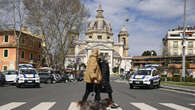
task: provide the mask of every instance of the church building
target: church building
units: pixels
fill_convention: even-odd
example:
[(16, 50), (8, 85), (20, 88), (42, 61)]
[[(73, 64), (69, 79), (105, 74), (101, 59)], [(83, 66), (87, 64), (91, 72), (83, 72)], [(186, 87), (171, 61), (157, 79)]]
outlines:
[(77, 63), (75, 64), (80, 64), (82, 63), (87, 64), (87, 61), (93, 48), (99, 48), (100, 50), (100, 54), (107, 55), (109, 56), (109, 63), (110, 71), (111, 75), (113, 72), (113, 68), (120, 70), (122, 70), (118, 73), (128, 71), (131, 69), (131, 62), (132, 58), (128, 54), (128, 39), (129, 35), (127, 29), (123, 26), (118, 35), (118, 42), (114, 42), (113, 38), (113, 34), (111, 25), (108, 21), (104, 19), (103, 13), (104, 11), (100, 5), (98, 9), (97, 8), (97, 13), (96, 18), (89, 23), (85, 35), (85, 40), (79, 40), (79, 33), (75, 32), (73, 32), (72, 37), (74, 39), (72, 43), (67, 56), (66, 55), (65, 67), (72, 64)]

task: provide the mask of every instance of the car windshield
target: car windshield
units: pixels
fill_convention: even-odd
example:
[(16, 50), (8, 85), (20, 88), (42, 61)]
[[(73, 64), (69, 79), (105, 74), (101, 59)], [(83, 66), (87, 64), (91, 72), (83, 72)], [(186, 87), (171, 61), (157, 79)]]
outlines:
[(151, 70), (138, 70), (136, 74), (137, 75), (150, 75), (151, 74)]
[(32, 69), (21, 69), (21, 73), (24, 74), (36, 74), (36, 71)]
[(5, 71), (4, 74), (7, 75), (17, 75), (19, 73), (16, 71)]

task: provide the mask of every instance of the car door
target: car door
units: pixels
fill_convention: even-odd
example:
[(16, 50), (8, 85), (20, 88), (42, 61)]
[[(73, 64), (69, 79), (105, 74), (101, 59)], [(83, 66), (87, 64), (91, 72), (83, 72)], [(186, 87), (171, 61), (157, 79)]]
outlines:
[(158, 77), (156, 69), (155, 71), (154, 69), (152, 74), (153, 78), (153, 82), (155, 86), (156, 85), (158, 84)]

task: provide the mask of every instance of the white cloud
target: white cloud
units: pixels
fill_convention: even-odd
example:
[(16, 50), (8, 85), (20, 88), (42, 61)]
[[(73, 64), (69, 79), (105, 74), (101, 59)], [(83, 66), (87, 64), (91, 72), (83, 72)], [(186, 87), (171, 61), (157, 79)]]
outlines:
[[(113, 29), (114, 35), (114, 39), (116, 42), (118, 32), (119, 32), (123, 25), (125, 24), (128, 30), (130, 35), (129, 40), (129, 49), (130, 47), (129, 53), (132, 55), (140, 55), (146, 50), (155, 50), (159, 54), (161, 53), (162, 43), (162, 38), (165, 36), (168, 29), (176, 28), (176, 26), (181, 25), (183, 25), (183, 0), (85, 0), (85, 4), (89, 9), (92, 15), (90, 19), (94, 19), (96, 14), (96, 8), (97, 10), (99, 4), (101, 4), (104, 11), (104, 18), (110, 22)], [(187, 0), (187, 18), (188, 22), (186, 22), (192, 25), (192, 26), (195, 25), (195, 4), (195, 0)], [(126, 18), (129, 18), (130, 20), (127, 24), (125, 21)]]
[(143, 14), (149, 15), (153, 17), (162, 18), (169, 18), (181, 16), (183, 13), (183, 2), (180, 1), (182, 0), (144, 0), (140, 2), (138, 6), (138, 10), (142, 11)]

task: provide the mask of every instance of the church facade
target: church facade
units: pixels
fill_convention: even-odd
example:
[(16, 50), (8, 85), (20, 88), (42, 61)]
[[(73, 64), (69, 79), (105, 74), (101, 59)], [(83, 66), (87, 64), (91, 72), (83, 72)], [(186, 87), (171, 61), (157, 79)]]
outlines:
[(73, 43), (72, 43), (67, 56), (66, 55), (65, 67), (74, 63), (79, 64), (83, 63), (86, 64), (91, 52), (93, 49), (94, 48), (99, 48), (100, 50), (100, 54), (107, 55), (109, 56), (109, 62), (110, 71), (111, 75), (113, 72), (113, 68), (123, 71), (129, 71), (131, 68), (131, 62), (132, 58), (129, 56), (128, 55), (128, 39), (129, 35), (127, 29), (124, 27), (123, 26), (118, 35), (118, 42), (114, 42), (113, 37), (112, 27), (108, 21), (104, 19), (103, 12), (104, 12), (101, 7), (100, 5), (99, 8), (97, 10), (97, 14), (95, 19), (91, 21), (88, 25), (87, 30), (85, 34), (85, 40), (82, 40), (82, 41), (78, 39), (79, 33), (73, 33)]

